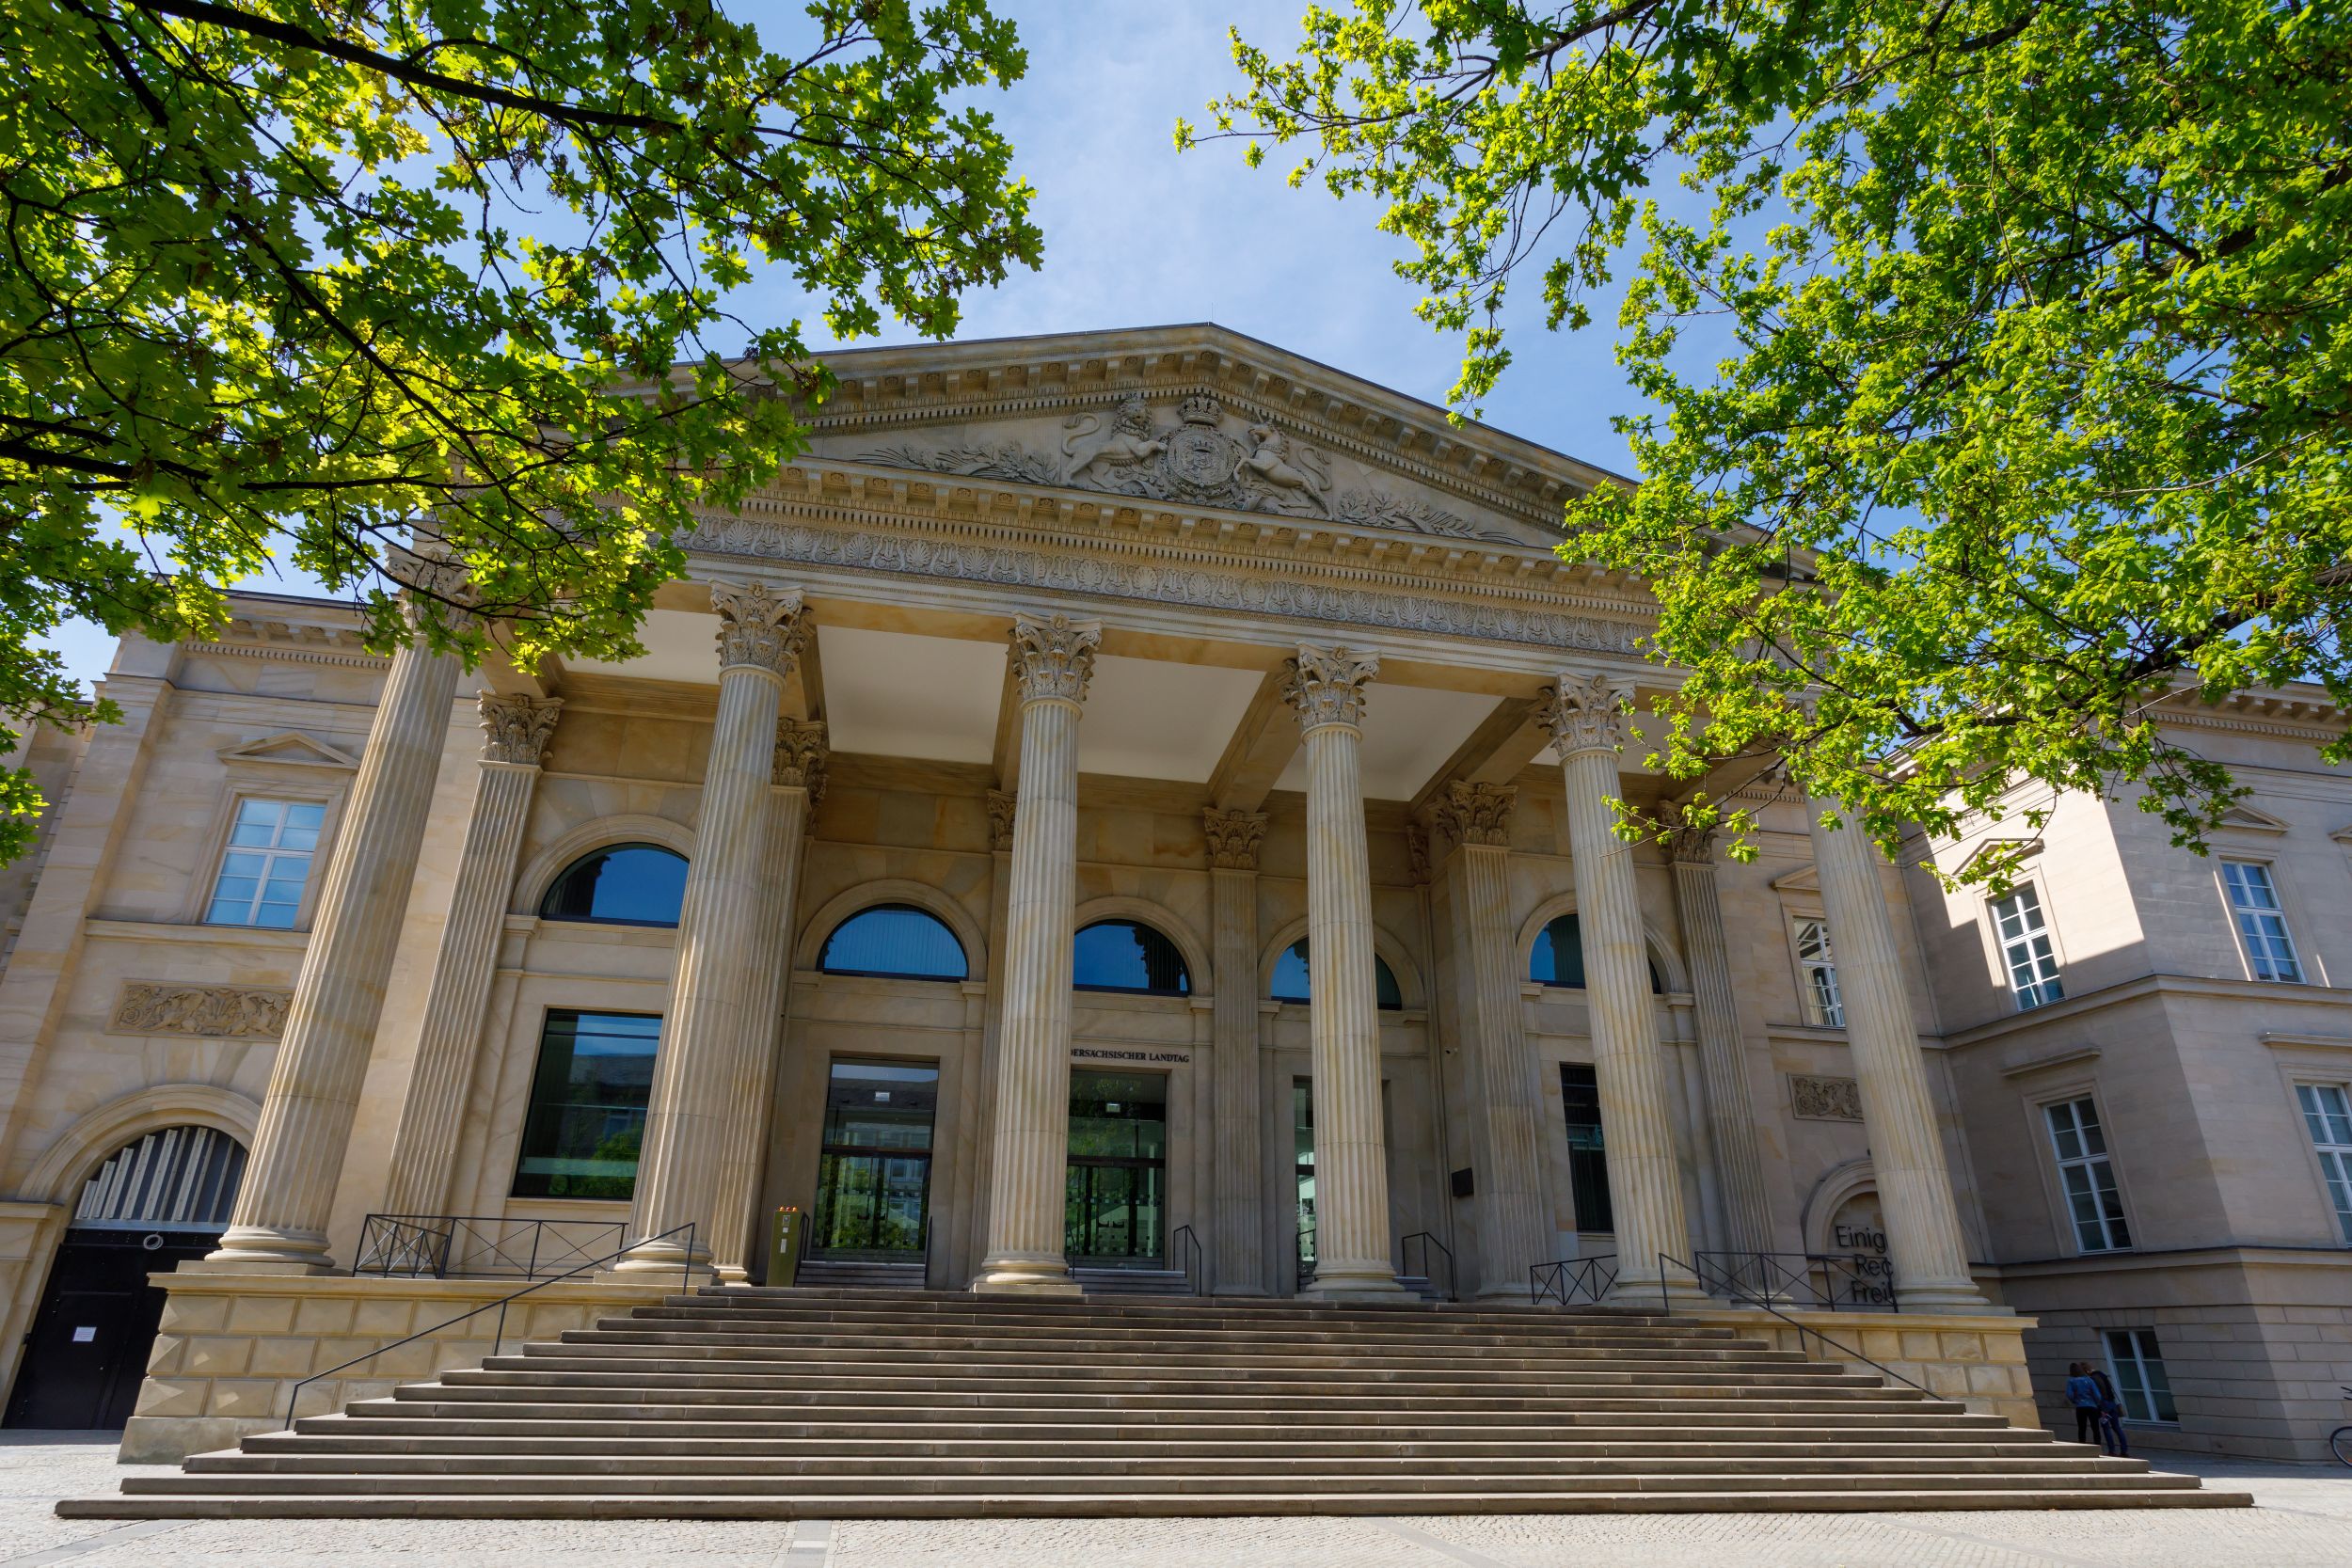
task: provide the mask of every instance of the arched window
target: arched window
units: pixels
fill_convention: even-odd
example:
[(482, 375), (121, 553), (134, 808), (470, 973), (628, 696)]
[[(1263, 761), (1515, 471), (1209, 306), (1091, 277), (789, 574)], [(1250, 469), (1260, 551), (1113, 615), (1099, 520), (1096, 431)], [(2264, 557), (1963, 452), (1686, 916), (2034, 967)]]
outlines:
[(923, 909), (908, 904), (882, 904), (867, 908), (841, 922), (826, 940), (818, 967), (828, 974), (879, 977), (959, 981), (969, 977), (968, 959), (956, 935), (939, 917)]
[(578, 859), (555, 879), (542, 901), (541, 917), (555, 920), (674, 927), (678, 924), (689, 866), (687, 859), (665, 847), (643, 842), (604, 847)]
[[(1532, 950), (1530, 978), (1548, 987), (1582, 990), (1587, 986), (1578, 917), (1574, 912), (1553, 918), (1537, 936)], [(1665, 989), (1654, 959), (1647, 964), (1653, 994), (1663, 994)]]
[(1078, 990), (1159, 995), (1187, 995), (1191, 990), (1188, 969), (1180, 950), (1168, 938), (1148, 926), (1133, 920), (1116, 919), (1097, 922), (1077, 931), (1074, 941), (1073, 987)]
[(246, 1149), (230, 1135), (204, 1126), (176, 1126), (154, 1131), (117, 1150), (86, 1183), (72, 1222), (74, 1227), (143, 1230), (183, 1229), (216, 1232), (226, 1227), (246, 1160)]
[[(1308, 940), (1303, 937), (1287, 948), (1276, 961), (1270, 991), (1272, 1001), (1306, 1004), (1311, 1000)], [(1404, 1005), (1398, 981), (1390, 965), (1375, 954), (1377, 1007), (1381, 1010), (1401, 1010)]]

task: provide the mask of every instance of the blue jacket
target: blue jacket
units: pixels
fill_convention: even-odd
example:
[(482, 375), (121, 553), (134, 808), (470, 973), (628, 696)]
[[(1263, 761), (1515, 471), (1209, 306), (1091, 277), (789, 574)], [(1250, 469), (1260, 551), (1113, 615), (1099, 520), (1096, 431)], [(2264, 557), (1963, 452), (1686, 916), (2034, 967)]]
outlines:
[(2096, 1384), (2090, 1376), (2070, 1376), (2064, 1386), (2064, 1393), (2070, 1404), (2076, 1408), (2099, 1409), (2103, 1402)]

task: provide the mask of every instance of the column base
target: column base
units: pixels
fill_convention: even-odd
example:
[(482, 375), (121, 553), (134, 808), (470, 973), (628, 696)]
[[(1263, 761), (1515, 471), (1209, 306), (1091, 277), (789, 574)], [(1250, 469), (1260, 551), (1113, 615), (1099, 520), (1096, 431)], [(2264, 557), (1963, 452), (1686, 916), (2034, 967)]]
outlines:
[(1621, 1275), (1603, 1295), (1601, 1305), (1619, 1309), (1671, 1313), (1719, 1307), (1724, 1304), (1708, 1293), (1692, 1275), (1677, 1272), (1663, 1275), (1629, 1278)]
[(247, 1271), (278, 1275), (317, 1275), (336, 1272), (324, 1233), (294, 1231), (260, 1227), (232, 1227), (223, 1234), (219, 1247), (194, 1266), (204, 1272)]
[(1064, 1258), (1057, 1254), (1005, 1253), (987, 1258), (968, 1287), (972, 1293), (1078, 1298), (1084, 1294), (1081, 1286), (1071, 1276)]
[(1972, 1283), (1940, 1281), (1916, 1285), (1897, 1285), (1896, 1298), (1900, 1309), (1983, 1315), (2012, 1315), (2013, 1308), (1992, 1304)]
[(1318, 1260), (1314, 1276), (1298, 1291), (1298, 1299), (1321, 1302), (1398, 1303), (1419, 1299), (1398, 1283), (1393, 1269), (1384, 1261)]
[(706, 1252), (692, 1251), (674, 1241), (655, 1240), (639, 1243), (609, 1266), (596, 1272), (596, 1277), (617, 1283), (658, 1284), (665, 1275), (675, 1280), (682, 1291), (717, 1282), (718, 1275)]

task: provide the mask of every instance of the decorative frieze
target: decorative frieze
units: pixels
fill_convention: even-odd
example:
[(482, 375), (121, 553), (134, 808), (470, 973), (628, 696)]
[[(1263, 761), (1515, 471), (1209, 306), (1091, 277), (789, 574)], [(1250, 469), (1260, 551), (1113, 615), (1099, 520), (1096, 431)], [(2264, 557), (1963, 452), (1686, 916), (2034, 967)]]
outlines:
[(720, 622), (717, 633), (721, 668), (751, 667), (766, 670), (781, 677), (790, 674), (805, 639), (804, 596), (800, 589), (778, 591), (760, 581), (743, 585), (713, 584), (711, 591), (712, 604)]
[(1012, 792), (991, 789), (986, 793), (986, 807), (989, 816), (992, 847), (994, 851), (1009, 851), (1012, 844), (1017, 798)]
[(1789, 1078), (1792, 1116), (1799, 1119), (1862, 1123), (1864, 1116), (1856, 1079), (1791, 1074)]
[(132, 981), (123, 986), (109, 1026), (116, 1031), (139, 1034), (167, 1034), (222, 1038), (276, 1038), (281, 1034), (292, 995), (291, 988), (203, 986)]
[(1580, 751), (1618, 750), (1631, 734), (1623, 710), (1629, 693), (1605, 673), (1583, 676), (1563, 673), (1545, 689), (1536, 712), (1537, 721), (1550, 733), (1563, 757)]
[(782, 718), (778, 721), (771, 779), (776, 786), (804, 788), (812, 805), (821, 800), (825, 789), (829, 747), (827, 726), (822, 722)]
[(1432, 812), (1437, 826), (1458, 844), (1507, 847), (1510, 841), (1510, 821), (1517, 790), (1510, 786), (1457, 782), (1450, 783), (1443, 796), (1433, 803)]
[(1364, 627), (1378, 627), (1563, 650), (1639, 657), (1646, 646), (1645, 629), (1636, 622), (1514, 604), (1491, 593), (1452, 598), (1311, 580), (1304, 577), (1168, 561), (1164, 551), (1148, 560), (1123, 560), (1109, 552), (1025, 546), (991, 539), (947, 539), (877, 529), (840, 528), (733, 515), (704, 520), (686, 543), (694, 550), (794, 563), (982, 584), (1015, 591), (1060, 592), (1164, 605), (1222, 610)]
[(1327, 647), (1301, 644), (1297, 655), (1284, 662), (1280, 696), (1295, 710), (1302, 729), (1311, 730), (1326, 724), (1359, 725), (1365, 708), (1365, 689), (1378, 673), (1377, 656), (1338, 645)]
[(1203, 811), (1203, 826), (1213, 868), (1256, 871), (1268, 819), (1264, 815), (1243, 812), (1222, 812), (1211, 807)]
[(563, 706), (563, 699), (485, 692), (479, 698), (480, 721), (485, 736), (484, 757), (485, 761), (523, 765), (539, 765)]
[(1076, 620), (1057, 611), (1045, 618), (1016, 612), (1010, 634), (1012, 656), (1024, 703), (1049, 700), (1079, 703), (1084, 700), (1102, 631), (1100, 621)]

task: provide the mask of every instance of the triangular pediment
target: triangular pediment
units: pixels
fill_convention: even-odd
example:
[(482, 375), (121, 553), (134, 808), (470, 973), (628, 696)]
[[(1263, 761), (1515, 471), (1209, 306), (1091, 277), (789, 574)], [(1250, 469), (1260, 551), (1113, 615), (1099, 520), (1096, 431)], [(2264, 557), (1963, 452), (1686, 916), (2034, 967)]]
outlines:
[(2242, 830), (2264, 833), (2283, 833), (2289, 832), (2291, 825), (2282, 819), (2241, 801), (2231, 805), (2222, 816), (2219, 826), (2224, 829)]
[(216, 754), (225, 764), (260, 764), (349, 770), (357, 769), (358, 757), (299, 732), (288, 731), (218, 751)]
[(1562, 509), (1569, 499), (1618, 476), (1484, 426), (1450, 424), (1445, 410), (1217, 326), (1201, 325), (834, 353), (825, 358), (839, 389), (810, 412), (812, 442), (805, 461), (1059, 492), (1073, 499), (1232, 515), (1292, 528), (1417, 535), (1439, 544), (1515, 546), (1549, 552), (1562, 540)]
[(1991, 837), (1977, 845), (1953, 874), (1964, 877), (1995, 862), (2013, 866), (2021, 864), (2042, 852), (2043, 846), (2040, 837)]
[(1802, 893), (1819, 895), (1820, 887), (1817, 864), (1809, 863), (1773, 879), (1770, 885), (1778, 893)]

